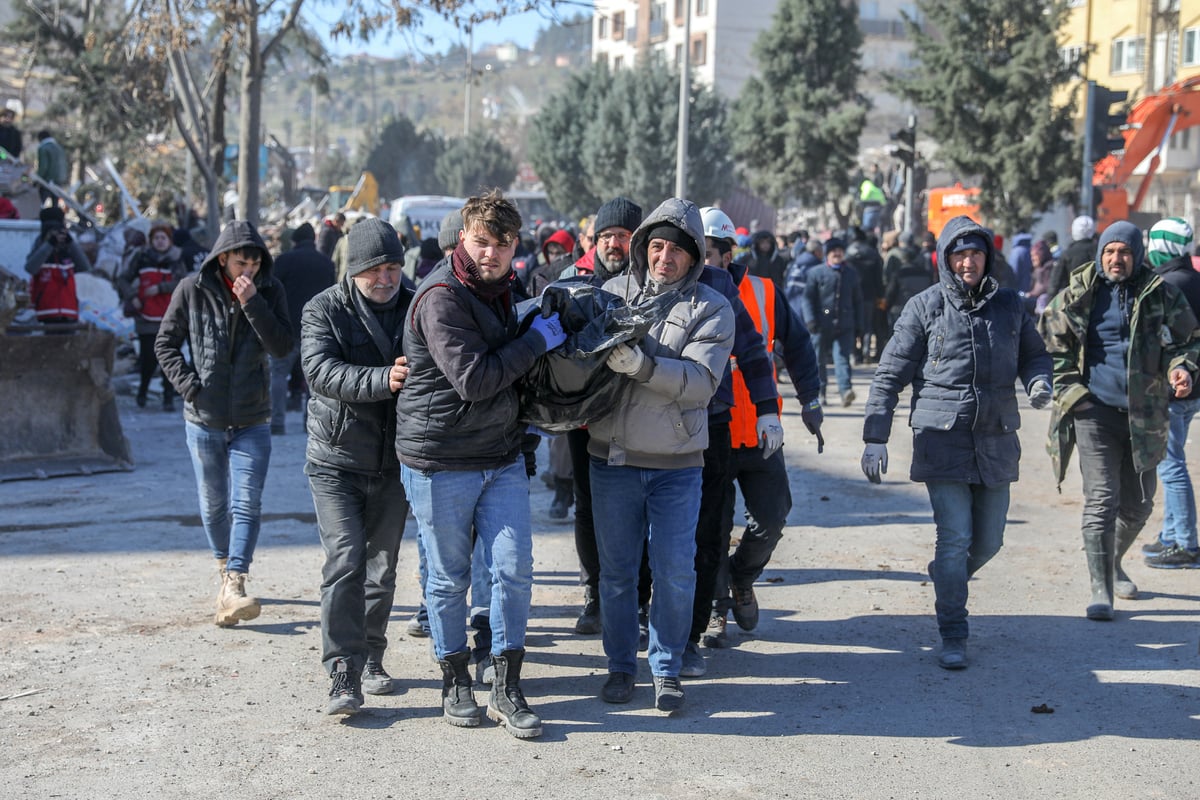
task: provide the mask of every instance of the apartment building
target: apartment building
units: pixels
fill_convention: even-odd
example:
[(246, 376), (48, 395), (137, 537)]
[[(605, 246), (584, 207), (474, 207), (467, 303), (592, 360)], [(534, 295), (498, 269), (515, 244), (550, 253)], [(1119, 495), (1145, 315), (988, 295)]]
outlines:
[[(1067, 62), (1076, 64), (1081, 85), (1091, 80), (1110, 89), (1128, 91), (1131, 101), (1163, 91), (1167, 87), (1200, 75), (1200, 0), (1072, 0), (1069, 18), (1062, 33), (1060, 51)], [(1200, 124), (1200, 114), (1182, 117), (1162, 153), (1160, 165), (1136, 221), (1146, 222), (1157, 217), (1172, 215), (1183, 216), (1200, 229), (1200, 128), (1179, 127)], [(1148, 161), (1136, 169), (1131, 194), (1148, 167)], [(1084, 92), (1080, 90), (1079, 115), (1082, 124)]]
[[(758, 70), (752, 51), (755, 40), (770, 24), (779, 0), (596, 0), (592, 34), (592, 58), (617, 70), (633, 66), (642, 58), (676, 66), (683, 60), (685, 46), (697, 80), (712, 86), (726, 99), (735, 99), (746, 80)], [(880, 75), (910, 67), (910, 47), (901, 11), (917, 18), (915, 2), (899, 0), (859, 0), (859, 18), (864, 37), (862, 64), (866, 72), (861, 89), (872, 101), (876, 118), (899, 117), (905, 110), (897, 99), (883, 91)], [(684, 41), (684, 14), (690, 10), (690, 36)], [(890, 121), (881, 118), (880, 131), (886, 129)]]

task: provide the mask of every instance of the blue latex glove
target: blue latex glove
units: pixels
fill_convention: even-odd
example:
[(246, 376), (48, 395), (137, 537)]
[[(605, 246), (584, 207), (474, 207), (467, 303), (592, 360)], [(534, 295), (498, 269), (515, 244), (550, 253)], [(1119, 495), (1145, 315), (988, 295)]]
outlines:
[(538, 315), (534, 317), (530, 330), (541, 336), (545, 343), (545, 351), (550, 351), (564, 342), (567, 338), (560, 322), (558, 312), (552, 312), (547, 316)]

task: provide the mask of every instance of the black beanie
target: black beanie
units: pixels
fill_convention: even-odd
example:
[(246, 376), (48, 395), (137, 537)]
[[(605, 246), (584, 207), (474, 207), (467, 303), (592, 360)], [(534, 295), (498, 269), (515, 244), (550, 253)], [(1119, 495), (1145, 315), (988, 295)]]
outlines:
[(663, 222), (650, 229), (646, 235), (647, 244), (653, 239), (660, 239), (671, 242), (685, 249), (697, 262), (702, 261), (703, 256), (698, 250), (696, 242), (689, 233), (668, 222)]
[(642, 222), (643, 212), (640, 206), (625, 197), (617, 197), (607, 202), (600, 207), (596, 214), (594, 222), (594, 231), (597, 236), (604, 230), (611, 227), (618, 227), (623, 228), (631, 232), (635, 231)]
[(382, 219), (372, 217), (361, 220), (352, 227), (347, 235), (347, 274), (353, 276), (384, 263), (404, 263), (404, 249), (394, 228)]
[(304, 241), (315, 241), (315, 234), (311, 224), (305, 222), (295, 229), (291, 237), (293, 243)]
[(41, 226), (41, 233), (43, 236), (50, 230), (65, 227), (65, 215), (61, 208), (54, 206), (42, 208), (39, 212), (39, 218)]

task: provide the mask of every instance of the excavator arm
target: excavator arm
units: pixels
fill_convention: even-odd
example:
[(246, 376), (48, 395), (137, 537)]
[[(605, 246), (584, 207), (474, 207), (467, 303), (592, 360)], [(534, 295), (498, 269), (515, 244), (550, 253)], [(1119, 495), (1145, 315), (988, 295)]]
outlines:
[[(1160, 163), (1162, 152), (1174, 133), (1200, 124), (1200, 75), (1167, 86), (1158, 93), (1144, 97), (1135, 104), (1127, 118), (1127, 125), (1122, 132), (1125, 148), (1121, 154), (1109, 154), (1093, 166), (1093, 185), (1103, 190), (1097, 213), (1097, 228), (1102, 229), (1112, 222), (1126, 218), (1140, 208)], [(1133, 177), (1135, 170), (1149, 157), (1148, 169), (1138, 185), (1132, 203), (1128, 197), (1125, 187)]]

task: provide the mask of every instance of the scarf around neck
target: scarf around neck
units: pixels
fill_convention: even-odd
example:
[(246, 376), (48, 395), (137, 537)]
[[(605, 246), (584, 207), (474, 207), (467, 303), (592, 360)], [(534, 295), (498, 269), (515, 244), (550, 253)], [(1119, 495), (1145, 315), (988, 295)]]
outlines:
[(459, 281), (484, 302), (494, 304), (499, 300), (504, 300), (504, 308), (509, 305), (508, 300), (511, 296), (511, 284), (515, 277), (511, 269), (504, 278), (496, 282), (487, 282), (483, 281), (477, 266), (468, 254), (461, 242), (453, 252), (451, 257), (453, 273)]

